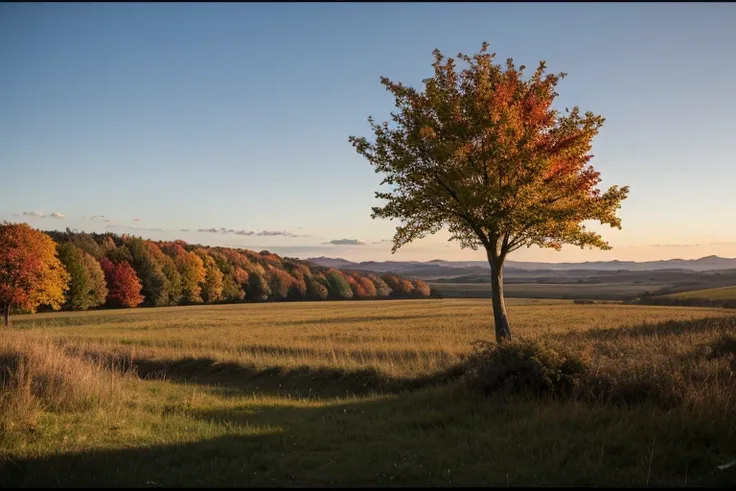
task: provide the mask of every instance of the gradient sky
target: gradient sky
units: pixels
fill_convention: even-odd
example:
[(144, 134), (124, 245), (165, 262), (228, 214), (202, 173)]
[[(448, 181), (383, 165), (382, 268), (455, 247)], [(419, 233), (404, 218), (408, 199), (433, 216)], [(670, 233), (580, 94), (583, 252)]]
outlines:
[[(593, 164), (602, 172), (603, 185), (629, 185), (632, 190), (621, 211), (624, 229), (599, 228), (615, 249), (604, 252), (565, 248), (562, 252), (521, 249), (509, 259), (534, 261), (643, 260), (736, 255), (736, 168), (733, 157), (736, 140), (736, 4), (528, 4), (419, 4), (173, 4), (2, 4), (0, 11), (0, 220), (25, 221), (36, 228), (124, 232), (151, 238), (269, 250), (297, 258), (322, 255), (357, 260), (482, 260), (485, 254), (461, 249), (443, 233), (407, 246), (391, 257), (389, 241), (396, 223), (369, 218), (380, 178), (348, 142), (348, 135), (370, 136), (367, 115), (387, 120), (394, 100), (378, 82), (381, 75), (416, 86), (431, 73), (432, 49), (451, 55), (476, 52), (485, 40), (501, 61), (509, 57), (532, 68), (545, 59), (550, 71), (569, 73), (558, 87), (560, 107), (577, 105), (607, 118), (593, 146)], [(253, 231), (253, 236), (196, 231), (211, 228)], [(342, 239), (363, 243), (354, 245), (329, 244)]]

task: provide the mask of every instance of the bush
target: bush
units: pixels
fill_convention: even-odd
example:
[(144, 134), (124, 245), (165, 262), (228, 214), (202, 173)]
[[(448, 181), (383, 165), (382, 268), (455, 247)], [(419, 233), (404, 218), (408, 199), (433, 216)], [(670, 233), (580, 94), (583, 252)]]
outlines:
[[(484, 342), (476, 343), (475, 350), (468, 359), (466, 377), (472, 388), (482, 391), (485, 395), (498, 395), (523, 394), (535, 396), (559, 396), (591, 403), (626, 405), (646, 403), (665, 408), (674, 407), (682, 402), (686, 389), (681, 375), (656, 366), (638, 366), (628, 363), (607, 367), (595, 365), (581, 356), (556, 347), (530, 340), (511, 340), (498, 345)], [(723, 346), (730, 350), (728, 342), (724, 341)]]
[(524, 393), (538, 396), (545, 395), (570, 395), (587, 373), (587, 365), (581, 357), (559, 350), (538, 342), (523, 340), (510, 340), (499, 345), (483, 342), (476, 343), (474, 351), (468, 361), (468, 375), (471, 386), (487, 394), (494, 393)]

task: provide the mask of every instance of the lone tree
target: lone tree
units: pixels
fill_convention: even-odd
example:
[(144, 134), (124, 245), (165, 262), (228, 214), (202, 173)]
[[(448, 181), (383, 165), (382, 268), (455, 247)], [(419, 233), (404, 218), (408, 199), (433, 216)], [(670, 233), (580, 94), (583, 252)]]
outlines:
[(0, 305), (3, 313), (5, 326), (9, 326), (9, 317), (12, 307), (18, 307), (34, 313), (39, 305), (45, 304), (56, 310), (60, 309), (65, 300), (64, 292), (68, 289), (69, 275), (57, 255), (56, 245), (49, 235), (32, 228), (27, 224), (11, 224), (5, 221), (0, 226)]
[(563, 113), (552, 109), (556, 85), (566, 74), (545, 74), (545, 62), (541, 62), (531, 78), (523, 79), (524, 65), (518, 67), (508, 58), (505, 68), (493, 62), (495, 55), (487, 53), (488, 43), (483, 43), (481, 51), (473, 56), (457, 55), (468, 67), (458, 72), (454, 59), (444, 57), (438, 49), (434, 51), (434, 77), (424, 80), (424, 92), (382, 77), (381, 82), (395, 98), (397, 113), (391, 113), (392, 123), (378, 124), (368, 117), (376, 141), (353, 136), (349, 139), (359, 154), (368, 160), (391, 188), (389, 192), (377, 192), (376, 197), (387, 201), (383, 207), (373, 207), (372, 218), (400, 219), (394, 236), (392, 254), (403, 245), (447, 227), (453, 240), (459, 241), (462, 248), (485, 248), (492, 273), (492, 295), (496, 338), (498, 342), (511, 337), (503, 296), (503, 263), (509, 253), (523, 246), (536, 246), (560, 250), (563, 243), (607, 249), (611, 248), (600, 235), (585, 228), (583, 221), (593, 220), (621, 229), (621, 219), (615, 215), (628, 193), (628, 187), (611, 186), (604, 194), (598, 189), (599, 173), (590, 165), (592, 141), (605, 119), (588, 111), (582, 116), (577, 106)]

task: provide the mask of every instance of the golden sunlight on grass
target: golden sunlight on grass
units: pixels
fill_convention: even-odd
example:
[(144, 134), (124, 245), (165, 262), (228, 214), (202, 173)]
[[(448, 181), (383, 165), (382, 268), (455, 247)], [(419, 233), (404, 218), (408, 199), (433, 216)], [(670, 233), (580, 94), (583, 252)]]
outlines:
[(515, 336), (576, 353), (584, 359), (592, 382), (605, 384), (598, 399), (482, 395), (461, 382), (473, 341), (492, 339), (488, 300), (421, 300), (229, 305), (17, 316), (14, 329), (4, 332), (0, 345), (3, 382), (0, 485), (208, 485), (514, 485), (722, 485), (734, 476), (715, 469), (736, 457), (736, 361), (733, 346), (736, 339), (736, 318), (729, 310), (611, 305), (576, 305), (565, 301), (511, 300), (508, 308)]

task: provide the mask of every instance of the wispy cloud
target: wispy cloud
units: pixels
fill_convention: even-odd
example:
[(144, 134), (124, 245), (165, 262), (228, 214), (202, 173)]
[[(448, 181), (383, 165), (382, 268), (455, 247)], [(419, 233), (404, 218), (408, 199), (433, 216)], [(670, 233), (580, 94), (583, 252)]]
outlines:
[(699, 244), (649, 244), (648, 247), (654, 247), (675, 248), (680, 248), (693, 247), (697, 247), (701, 245)]
[(736, 245), (736, 241), (718, 241), (716, 242), (709, 242), (690, 244), (648, 244), (647, 247), (666, 248), (687, 248), (709, 246), (731, 246)]
[(289, 232), (283, 231), (269, 231), (265, 230), (255, 234), (258, 236), (270, 237), (275, 236), (296, 237), (298, 236), (294, 234)]
[(342, 245), (365, 245), (365, 243), (357, 239), (334, 239), (332, 240), (323, 244)]
[(157, 232), (164, 232), (164, 229), (160, 228), (139, 227), (127, 225), (122, 225), (118, 222), (114, 222), (109, 224), (105, 226), (105, 229), (125, 229), (138, 231)]
[[(43, 218), (49, 217), (57, 219), (62, 219), (66, 216), (59, 212), (53, 212), (49, 214), (39, 211), (22, 211), (22, 216), (34, 217)], [(19, 214), (15, 216), (20, 216)]]
[(370, 242), (373, 244), (390, 243), (394, 241), (391, 239), (382, 239), (379, 241)]
[(736, 245), (736, 242), (732, 241), (727, 241), (723, 242), (711, 242), (707, 245)]
[(139, 222), (142, 220), (139, 218), (133, 218), (133, 220), (131, 221), (135, 222)]
[(230, 229), (222, 227), (218, 228), (201, 228), (196, 230), (202, 233), (225, 234), (231, 234), (243, 236), (276, 237), (274, 236), (295, 237), (308, 237), (308, 235), (299, 235), (284, 231), (274, 231), (264, 230), (260, 232), (256, 232), (247, 230), (240, 230)]

